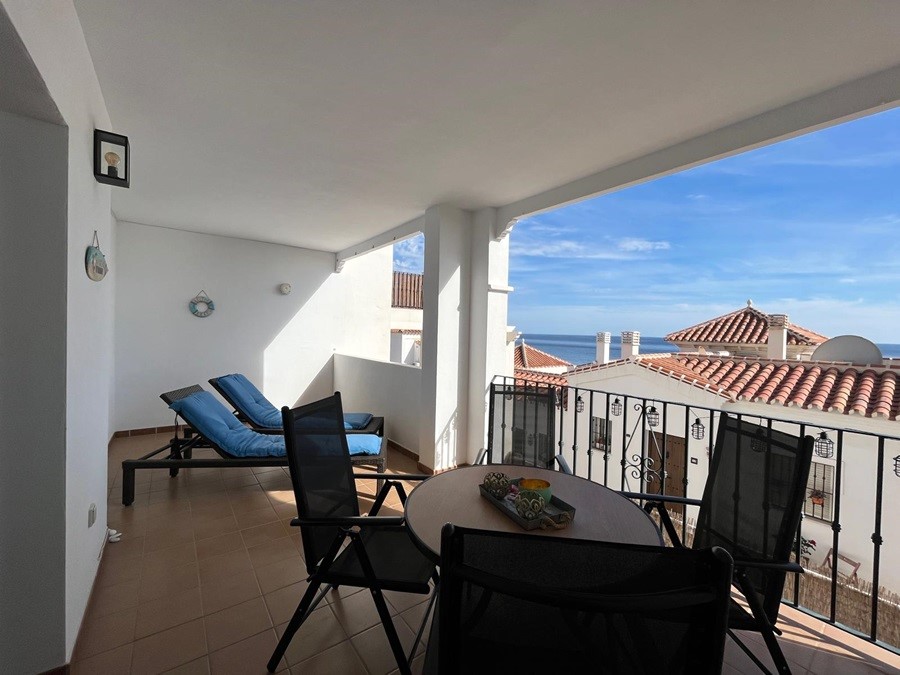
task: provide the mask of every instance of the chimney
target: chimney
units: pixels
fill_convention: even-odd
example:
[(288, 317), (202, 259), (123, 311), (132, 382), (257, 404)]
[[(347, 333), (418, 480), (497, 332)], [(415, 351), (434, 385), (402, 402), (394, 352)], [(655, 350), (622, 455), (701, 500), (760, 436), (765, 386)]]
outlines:
[(640, 331), (625, 331), (621, 333), (621, 357), (624, 359), (635, 357), (639, 354), (640, 336)]
[(767, 316), (769, 325), (768, 332), (768, 358), (783, 360), (787, 358), (787, 328), (789, 324), (788, 316), (783, 314), (775, 314)]
[(596, 362), (599, 364), (607, 364), (610, 360), (610, 352), (611, 332), (598, 332), (596, 335)]

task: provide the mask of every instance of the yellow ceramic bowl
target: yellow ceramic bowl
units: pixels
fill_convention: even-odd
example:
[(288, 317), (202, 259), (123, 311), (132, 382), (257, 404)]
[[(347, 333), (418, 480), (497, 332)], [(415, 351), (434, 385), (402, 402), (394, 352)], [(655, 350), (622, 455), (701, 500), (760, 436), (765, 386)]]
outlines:
[(545, 503), (549, 505), (551, 500), (551, 491), (550, 484), (547, 480), (532, 478), (524, 478), (519, 481), (519, 490), (531, 490), (536, 492), (544, 498)]

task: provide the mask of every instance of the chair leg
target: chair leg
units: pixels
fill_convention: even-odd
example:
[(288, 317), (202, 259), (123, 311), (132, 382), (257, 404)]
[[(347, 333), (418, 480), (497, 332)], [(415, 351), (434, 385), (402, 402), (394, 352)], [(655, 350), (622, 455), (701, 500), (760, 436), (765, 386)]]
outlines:
[(408, 660), (404, 652), (381, 590), (377, 588), (369, 588), (377, 609), (381, 621), (399, 669), (401, 675), (411, 675), (411, 671)]
[(744, 643), (731, 629), (727, 629), (727, 633), (734, 641), (765, 675), (772, 675), (771, 671), (765, 666), (762, 662)]
[(311, 581), (299, 604), (286, 628), (267, 665), (268, 672), (275, 672), (275, 671), (294, 635), (308, 616), (316, 607), (326, 593), (332, 587), (328, 586), (317, 598), (316, 593), (322, 583), (318, 581)]
[(122, 504), (128, 506), (134, 502), (135, 486), (135, 469), (132, 467), (123, 467)]

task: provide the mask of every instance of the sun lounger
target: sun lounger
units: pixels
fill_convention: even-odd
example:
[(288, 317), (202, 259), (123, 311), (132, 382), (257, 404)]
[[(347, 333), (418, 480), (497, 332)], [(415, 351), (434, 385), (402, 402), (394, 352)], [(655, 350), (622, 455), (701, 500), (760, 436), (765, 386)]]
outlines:
[[(181, 468), (206, 468), (287, 466), (284, 437), (275, 433), (260, 433), (245, 426), (212, 395), (196, 385), (165, 393), (160, 396), (191, 428), (179, 439), (177, 430), (174, 438), (166, 445), (138, 459), (123, 461), (123, 478), (122, 503), (129, 506), (134, 500), (135, 471), (139, 469), (168, 469), (171, 476), (176, 476)], [(377, 480), (376, 493), (380, 492), (386, 466), (386, 438), (372, 434), (355, 434), (347, 436), (353, 466), (374, 466), (376, 473), (359, 474), (358, 478), (371, 478)], [(199, 448), (212, 448), (220, 457), (193, 458), (193, 451)]]
[[(209, 379), (210, 384), (235, 410), (235, 414), (239, 420), (260, 431), (267, 430), (282, 430), (281, 411), (272, 404), (248, 378), (241, 374), (236, 373)], [(343, 418), (346, 434), (374, 434), (383, 435), (384, 417), (376, 417), (369, 413), (345, 413)]]

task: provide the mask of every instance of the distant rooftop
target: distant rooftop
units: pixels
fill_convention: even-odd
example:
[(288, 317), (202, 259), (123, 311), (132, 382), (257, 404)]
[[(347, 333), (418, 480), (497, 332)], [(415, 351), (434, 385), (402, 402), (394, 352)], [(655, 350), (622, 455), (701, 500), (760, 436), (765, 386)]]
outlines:
[(515, 386), (521, 386), (530, 385), (546, 387), (567, 387), (568, 383), (566, 376), (549, 373), (516, 368), (514, 373), (515, 379)]
[(514, 357), (514, 368), (517, 370), (523, 370), (553, 368), (568, 368), (575, 365), (560, 358), (526, 344), (523, 339), (520, 343), (515, 346)]
[(423, 285), (424, 275), (420, 274), (394, 271), (393, 276), (392, 307), (419, 309), (423, 309)]
[[(749, 300), (746, 306), (732, 312), (666, 335), (664, 339), (674, 343), (690, 343), (696, 345), (706, 344), (713, 345), (767, 345), (769, 333), (769, 319), (767, 314), (753, 307)], [(787, 325), (787, 346), (815, 346), (827, 340), (828, 337), (792, 323)]]

